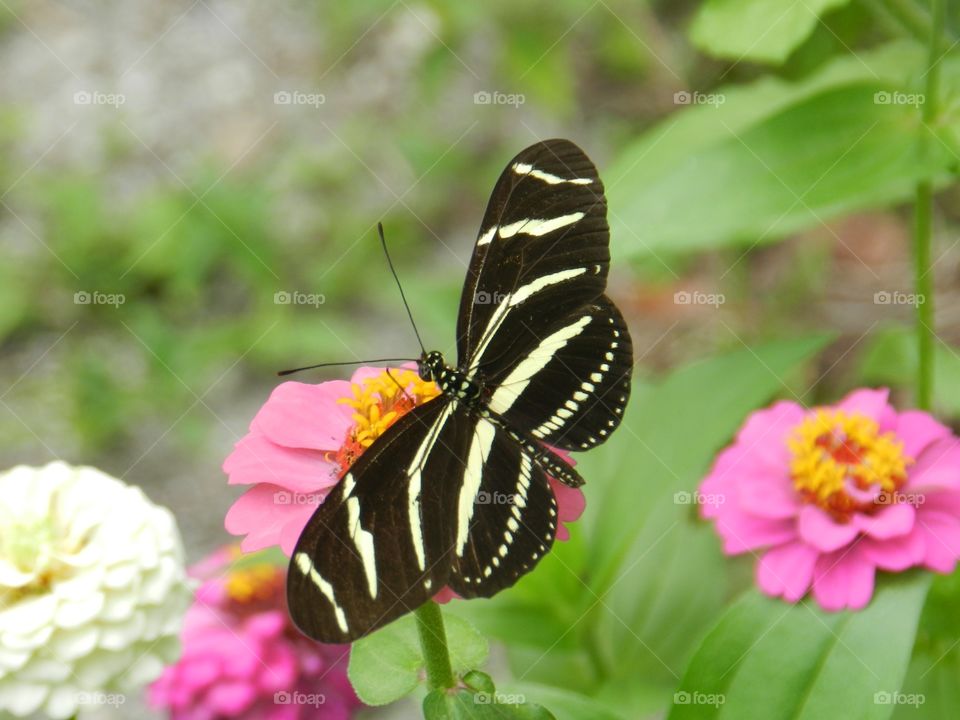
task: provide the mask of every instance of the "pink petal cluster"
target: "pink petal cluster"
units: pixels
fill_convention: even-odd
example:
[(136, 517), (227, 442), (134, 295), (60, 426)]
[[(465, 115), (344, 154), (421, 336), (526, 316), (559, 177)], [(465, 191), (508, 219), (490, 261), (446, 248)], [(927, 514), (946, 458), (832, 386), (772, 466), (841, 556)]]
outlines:
[(795, 429), (816, 411), (786, 400), (751, 414), (739, 431), (733, 444), (721, 452), (698, 490), (702, 516), (714, 520), (726, 554), (755, 553), (759, 558), (756, 571), (758, 585), (764, 593), (796, 602), (809, 592), (825, 610), (862, 609), (873, 595), (876, 570), (899, 572), (918, 565), (942, 573), (952, 572), (960, 555), (960, 440), (926, 412), (912, 410), (898, 412), (889, 404), (887, 389), (863, 389), (852, 392), (833, 408), (875, 419), (881, 433), (892, 432), (906, 455), (915, 461), (907, 467), (907, 480), (899, 492), (901, 500), (852, 514), (844, 523), (802, 496), (792, 482), (788, 441)]
[(302, 637), (289, 620), (284, 602), (284, 569), (264, 565), (258, 569), (266, 587), (255, 588), (260, 594), (244, 603), (231, 597), (223, 570), (238, 553), (232, 548), (219, 551), (191, 569), (191, 575), (203, 580), (187, 613), (181, 634), (182, 654), (177, 664), (167, 667), (161, 677), (149, 687), (149, 702), (153, 707), (166, 711), (171, 720), (213, 720), (230, 717), (240, 720), (347, 720), (360, 705), (346, 676), (347, 646), (315, 644)]
[[(337, 380), (314, 384), (287, 382), (278, 386), (251, 422), (249, 433), (240, 440), (223, 465), (230, 484), (249, 485), (250, 489), (235, 502), (226, 515), (225, 526), (229, 533), (245, 536), (240, 546), (246, 553), (278, 544), (287, 556), (291, 555), (300, 534), (313, 512), (339, 480), (339, 468), (332, 458), (343, 444), (354, 423), (349, 406), (336, 402), (342, 398), (352, 397), (351, 385), (381, 374), (384, 368), (362, 367), (354, 373), (350, 382)], [(556, 536), (558, 540), (568, 540), (569, 532), (563, 524), (577, 520), (584, 510), (585, 502), (582, 492), (550, 479), (557, 500), (559, 521)], [(441, 600), (447, 597), (445, 593), (438, 596)]]

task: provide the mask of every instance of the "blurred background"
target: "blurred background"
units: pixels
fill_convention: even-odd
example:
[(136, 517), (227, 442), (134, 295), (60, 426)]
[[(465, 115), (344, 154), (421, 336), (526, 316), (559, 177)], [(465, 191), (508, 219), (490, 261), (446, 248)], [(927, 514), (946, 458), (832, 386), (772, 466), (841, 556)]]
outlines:
[[(920, 37), (927, 19), (908, 2), (811, 2), (798, 17), (781, 1), (772, 17), (724, 15), (725, 2), (595, 0), (524, 3), (490, 0), (482, 4), (403, 0), (359, 3), (192, 0), (137, 2), (6, 0), (0, 4), (0, 149), (0, 467), (62, 459), (95, 466), (135, 484), (176, 513), (192, 561), (224, 542), (223, 515), (239, 491), (228, 487), (219, 466), (278, 381), (276, 370), (309, 363), (416, 354), (417, 347), (377, 242), (376, 223), (381, 220), (425, 343), (451, 354), (459, 291), (489, 192), (505, 163), (526, 145), (555, 135), (575, 140), (596, 162), (609, 192), (614, 262), (610, 292), (632, 325), (639, 386), (654, 386), (688, 363), (773, 342), (809, 338), (823, 348), (797, 386), (808, 404), (860, 383), (910, 384), (913, 366), (909, 199), (917, 178), (943, 183), (956, 169), (957, 104), (944, 101), (946, 118), (919, 156)], [(938, 411), (952, 420), (960, 411), (958, 267), (956, 190), (939, 196), (934, 258), (937, 283)], [(639, 438), (656, 419), (638, 405), (631, 414)], [(949, 97), (959, 77), (951, 54), (942, 73)], [(646, 478), (623, 476), (639, 502)], [(779, 379), (756, 402), (785, 391)], [(705, 462), (683, 476), (691, 489)], [(766, 374), (760, 352), (750, 372)], [(307, 381), (345, 374), (313, 372)]]

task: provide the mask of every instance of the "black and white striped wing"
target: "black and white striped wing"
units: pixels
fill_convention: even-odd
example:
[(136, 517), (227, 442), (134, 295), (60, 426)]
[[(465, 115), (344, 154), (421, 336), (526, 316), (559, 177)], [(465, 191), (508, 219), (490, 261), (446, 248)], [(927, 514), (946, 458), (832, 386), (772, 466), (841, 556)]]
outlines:
[(463, 459), (470, 445), (474, 423), (443, 396), (410, 411), (383, 434), (358, 459), (309, 520), (298, 541), (288, 570), (287, 593), (290, 616), (303, 633), (322, 642), (335, 643), (350, 642), (422, 605), (447, 583), (452, 564), (453, 525), (450, 519), (453, 488), (464, 475)]
[(564, 449), (584, 450), (604, 441), (619, 424), (629, 395), (633, 345), (621, 314), (604, 294), (609, 264), (609, 234), (603, 185), (593, 164), (577, 146), (567, 140), (548, 140), (526, 149), (509, 163), (496, 185), (481, 226), (461, 300), (458, 327), (459, 366), (484, 385), (490, 395), (490, 408), (516, 427), (525, 428), (542, 441)]
[(449, 586), (462, 597), (490, 597), (513, 584), (536, 565), (552, 546), (557, 526), (557, 503), (545, 473), (516, 440), (503, 429), (482, 418), (475, 426), (473, 443), (459, 497), (453, 570), (448, 581)]

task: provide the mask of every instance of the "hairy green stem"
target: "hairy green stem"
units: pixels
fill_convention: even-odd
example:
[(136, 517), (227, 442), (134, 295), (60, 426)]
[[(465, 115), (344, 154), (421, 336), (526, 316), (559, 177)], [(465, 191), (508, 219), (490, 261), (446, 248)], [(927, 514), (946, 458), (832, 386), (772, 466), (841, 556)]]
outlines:
[[(933, 189), (929, 179), (918, 182), (916, 189), (914, 224), (914, 247), (917, 349), (918, 355), (916, 383), (916, 403), (919, 408), (929, 410), (932, 404), (934, 364), (934, 282), (931, 265)], [(922, 121), (928, 133), (933, 133), (939, 107), (939, 83), (942, 50), (941, 43), (944, 21), (944, 0), (931, 0), (931, 24), (928, 47), (928, 60), (925, 75), (925, 95), (922, 107)], [(924, 154), (928, 152), (930, 137), (924, 133), (919, 151)]]
[(421, 648), (425, 662), (428, 686), (433, 689), (454, 687), (456, 682), (451, 666), (443, 620), (440, 606), (433, 601), (429, 601), (415, 611)]

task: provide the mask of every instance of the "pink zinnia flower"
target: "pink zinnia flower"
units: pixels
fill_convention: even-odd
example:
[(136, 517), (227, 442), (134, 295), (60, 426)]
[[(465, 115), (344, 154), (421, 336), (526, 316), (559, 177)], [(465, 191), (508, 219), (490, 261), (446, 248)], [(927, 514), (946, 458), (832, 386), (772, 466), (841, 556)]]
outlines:
[(825, 610), (862, 609), (872, 597), (876, 569), (899, 572), (918, 565), (944, 574), (952, 571), (960, 554), (960, 442), (949, 429), (924, 412), (914, 410), (898, 412), (888, 402), (888, 390), (860, 389), (833, 406), (809, 409), (785, 400), (750, 415), (732, 445), (719, 454), (712, 469), (699, 488), (702, 516), (715, 520), (726, 554), (758, 553), (757, 582), (764, 593), (796, 602), (809, 591)]
[(149, 688), (150, 705), (167, 711), (173, 720), (211, 720), (228, 717), (243, 720), (346, 720), (360, 704), (346, 676), (347, 646), (316, 644), (304, 638), (290, 622), (285, 605), (285, 570), (267, 562), (250, 564), (225, 573), (230, 562), (241, 554), (236, 548), (227, 548), (217, 552), (191, 569), (191, 574), (203, 581), (186, 616), (181, 635), (182, 655), (177, 663), (166, 668), (162, 676)]
[[(231, 484), (253, 485), (229, 510), (225, 519), (226, 530), (235, 535), (245, 535), (240, 547), (247, 552), (278, 545), (289, 558), (298, 538), (313, 512), (360, 454), (404, 413), (440, 394), (439, 388), (432, 382), (423, 381), (412, 368), (390, 369), (391, 378), (383, 368), (364, 367), (357, 370), (349, 381), (334, 380), (314, 385), (288, 381), (278, 386), (254, 418), (248, 434), (238, 442), (223, 466)], [(585, 504), (582, 492), (549, 479), (558, 503), (557, 540), (566, 540), (570, 535), (562, 523), (575, 521), (582, 514)], [(445, 587), (435, 599), (442, 601), (452, 596)], [(400, 392), (398, 384), (404, 387), (407, 393)]]

